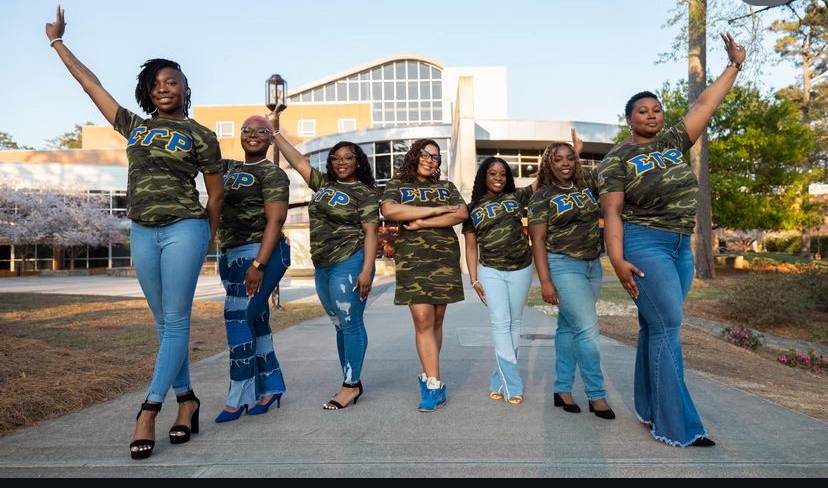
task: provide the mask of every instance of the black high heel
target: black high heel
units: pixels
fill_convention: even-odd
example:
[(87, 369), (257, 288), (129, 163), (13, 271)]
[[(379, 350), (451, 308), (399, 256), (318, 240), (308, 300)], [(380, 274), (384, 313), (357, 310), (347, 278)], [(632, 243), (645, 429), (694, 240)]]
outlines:
[[(129, 444), (131, 458), (136, 460), (149, 458), (153, 452), (155, 441), (148, 439), (137, 439)], [(152, 411), (157, 413), (161, 410), (162, 404), (160, 403), (150, 403), (145, 401), (142, 405), (136, 417), (136, 421), (139, 419), (142, 411)]]
[(199, 433), (199, 419), (200, 401), (192, 390), (182, 395), (176, 397), (179, 404), (189, 401), (195, 401), (197, 406), (191, 417), (191, 425), (187, 426), (182, 424), (177, 424), (172, 427), (169, 432), (169, 436), (171, 444), (180, 444), (188, 442), (193, 434)]
[(334, 399), (329, 400), (327, 403), (323, 404), (323, 409), (328, 410), (336, 410), (345, 408), (351, 404), (356, 404), (359, 398), (363, 392), (363, 387), (361, 381), (356, 384), (352, 385), (345, 383), (342, 384), (342, 387), (349, 388), (358, 388), (359, 392), (352, 402), (346, 405), (342, 405)]
[(572, 413), (580, 413), (581, 409), (577, 404), (573, 403), (570, 404), (565, 402), (558, 393), (554, 393), (554, 407), (563, 407), (564, 411)]
[(697, 439), (690, 445), (697, 447), (712, 447), (716, 445), (716, 443), (712, 440), (706, 437), (702, 437)]
[(594, 413), (598, 417), (606, 419), (615, 419), (616, 417), (611, 407), (605, 410), (595, 410), (592, 404), (592, 401), (588, 400), (589, 406), (589, 411)]

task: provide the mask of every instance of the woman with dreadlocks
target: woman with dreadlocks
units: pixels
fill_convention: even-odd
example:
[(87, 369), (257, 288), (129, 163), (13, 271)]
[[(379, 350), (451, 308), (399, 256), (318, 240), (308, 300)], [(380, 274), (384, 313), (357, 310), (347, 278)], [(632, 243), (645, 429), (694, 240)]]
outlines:
[[(372, 168), (364, 151), (355, 143), (342, 141), (334, 145), (329, 152), (324, 173), (311, 165), (307, 156), (303, 155), (276, 130), (275, 144), (291, 165), (315, 193), (308, 207), (310, 226), (311, 257), (315, 267), (315, 283), (318, 296), (336, 331), (336, 340), (343, 381), (340, 389), (333, 398), (322, 405), (324, 410), (339, 410), (356, 403), (363, 392), (361, 373), (368, 340), (363, 317), (367, 299), (373, 282), (377, 249), (378, 202)], [(270, 112), (269, 118), (275, 129), (279, 112)]]
[(582, 143), (572, 128), (572, 145), (562, 142), (552, 143), (544, 150), (539, 178), (542, 189), (533, 195), (529, 207), (529, 232), (532, 240), (535, 265), (541, 285), (543, 301), (557, 305), (559, 309), (555, 339), (556, 355), (556, 379), (554, 387), (554, 405), (572, 413), (580, 413), (580, 407), (571, 399), (576, 365), (580, 370), (589, 404), (589, 410), (600, 418), (611, 419), (616, 417), (607, 403), (597, 341), (598, 323), (596, 308), (602, 277), (599, 223), (600, 209), (597, 197), (597, 183), (593, 172), (583, 172), (579, 159)]
[(433, 412), (446, 404), (446, 385), (440, 380), (439, 357), (442, 341), (442, 326), (447, 304), (464, 300), (459, 261), (460, 257), (459, 241), (452, 227), (468, 219), (467, 208), (461, 195), (453, 183), (439, 179), (442, 158), (438, 144), (431, 139), (419, 139), (412, 144), (394, 178), (387, 185), (381, 200), (382, 213), (386, 219), (404, 223), (395, 245), (396, 289), (394, 303), (398, 305), (408, 305), (414, 322), (416, 346), (423, 370), (418, 379), (421, 401), (418, 407), (419, 412)]
[[(150, 117), (144, 119), (122, 107), (104, 88), (96, 76), (73, 55), (61, 39), (66, 27), (63, 10), (58, 7), (55, 22), (46, 24), (46, 33), (50, 43), (73, 77), (77, 80), (105, 117), (127, 140), (128, 178), (127, 215), (132, 220), (130, 238), (133, 261), (138, 279), (156, 322), (158, 348), (151, 386), (139, 412), (130, 448), (132, 459), (143, 459), (151, 456), (155, 443), (155, 418), (170, 387), (175, 391), (179, 407), (176, 423), (169, 432), (170, 443), (177, 444), (186, 442), (199, 430), (198, 415), (200, 404), (191, 387), (188, 366), (188, 347), (191, 307), (198, 276), (209, 244), (216, 232), (223, 197), (222, 166), (219, 147), (214, 133), (189, 118), (190, 92), (186, 78), (176, 62), (154, 58), (143, 64), (135, 92), (137, 102)], [(208, 195), (207, 210), (200, 204), (194, 178), (199, 171), (203, 173)]]
[(472, 286), (483, 303), (488, 307), (496, 356), (495, 367), (491, 375), (489, 398), (493, 400), (505, 400), (514, 406), (523, 403), (523, 383), (518, 365), (518, 347), (524, 307), (526, 303), (532, 275), (532, 256), (528, 239), (523, 230), (523, 211), (538, 186), (537, 180), (528, 186), (516, 190), (513, 174), (510, 167), (502, 158), (488, 157), (480, 164), (475, 178), (469, 209), (470, 218), (463, 225), (467, 263)]

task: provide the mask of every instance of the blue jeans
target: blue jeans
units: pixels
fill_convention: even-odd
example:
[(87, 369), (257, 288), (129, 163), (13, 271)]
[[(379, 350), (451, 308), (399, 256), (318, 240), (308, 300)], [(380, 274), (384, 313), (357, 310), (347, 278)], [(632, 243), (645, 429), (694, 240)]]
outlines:
[(553, 390), (558, 393), (572, 393), (576, 364), (579, 368), (588, 400), (602, 399), (606, 397), (597, 339), (598, 335), (596, 303), (599, 297), (602, 278), (600, 259), (588, 260), (577, 259), (562, 254), (548, 253), (549, 270), (559, 301), (559, 309), (555, 339), (556, 355), (556, 379)]
[[(330, 266), (315, 268), (315, 283), (318, 296), (325, 311), (331, 319), (336, 331), (336, 340), (339, 359), (343, 374), (343, 382), (352, 385), (359, 382), (368, 340), (363, 318), (366, 301), (361, 300), (358, 289), (355, 289), (358, 277), (361, 272), (364, 258), (364, 250), (360, 249), (344, 261)], [(372, 279), (375, 271), (372, 267)]]
[(533, 270), (531, 265), (523, 269), (514, 271), (503, 271), (479, 265), (479, 279), (486, 296), (492, 330), (492, 334), (496, 357), (496, 364), (491, 376), (490, 390), (503, 393), (507, 399), (518, 395), (523, 395), (523, 384), (518, 363), (519, 341), (524, 307), (526, 303)]
[(190, 322), (192, 303), (197, 282), (210, 239), (210, 227), (207, 219), (185, 219), (165, 226), (153, 227), (132, 222), (130, 237), (132, 257), (138, 280), (154, 317), (159, 345), (152, 380), (147, 397), (147, 401), (162, 402), (171, 386), (178, 396), (191, 389), (188, 364)]
[(683, 304), (692, 283), (694, 268), (689, 235), (682, 234), (624, 223), (624, 258), (644, 272), (644, 278), (635, 277), (640, 293), (636, 301), (640, 326), (635, 366), (634, 396), (636, 412), (640, 420), (652, 425), (652, 435), (657, 439), (674, 446), (687, 446), (706, 433), (685, 383), (680, 334)]
[(265, 267), (261, 288), (252, 298), (248, 298), (244, 283), (245, 275), (259, 251), (260, 243), (246, 244), (222, 250), (219, 256), (219, 272), (226, 294), (224, 313), (230, 361), (230, 384), (226, 405), (237, 409), (244, 405), (253, 405), (261, 398), (285, 392), (286, 388), (280, 367), (275, 354), (269, 321), (268, 299), (290, 265), (290, 246), (283, 237), (277, 243)]

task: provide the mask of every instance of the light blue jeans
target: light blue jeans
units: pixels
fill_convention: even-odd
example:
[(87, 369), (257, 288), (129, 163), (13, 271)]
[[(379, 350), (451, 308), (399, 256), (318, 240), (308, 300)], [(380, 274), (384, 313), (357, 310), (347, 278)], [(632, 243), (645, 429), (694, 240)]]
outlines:
[(522, 396), (524, 387), (518, 363), (519, 344), (524, 306), (526, 305), (529, 287), (531, 282), (533, 269), (532, 265), (520, 270), (512, 271), (503, 271), (479, 265), (478, 276), (486, 296), (492, 330), (492, 334), (496, 357), (496, 364), (491, 376), (490, 390), (503, 393), (507, 399), (518, 395)]
[(259, 251), (261, 243), (251, 243), (225, 249), (219, 254), (219, 273), (226, 292), (224, 314), (230, 361), (230, 384), (225, 405), (239, 409), (244, 404), (251, 406), (264, 397), (284, 393), (286, 389), (281, 369), (275, 354), (269, 320), (270, 314), (268, 299), (290, 265), (290, 247), (284, 236), (277, 243), (264, 269), (261, 288), (252, 298), (248, 298), (244, 282), (245, 275)]
[(640, 420), (652, 426), (652, 434), (656, 439), (671, 445), (684, 447), (707, 434), (685, 383), (680, 332), (684, 301), (689, 291), (694, 273), (693, 257), (690, 245), (691, 236), (624, 223), (624, 258), (644, 273), (644, 278), (634, 277), (640, 292), (637, 301), (640, 327), (635, 365), (634, 397), (635, 409)]
[(185, 219), (165, 226), (153, 227), (132, 222), (130, 236), (132, 257), (138, 280), (155, 320), (159, 346), (152, 380), (147, 397), (147, 401), (162, 402), (171, 386), (178, 396), (191, 390), (188, 363), (190, 322), (192, 303), (197, 282), (210, 240), (209, 220), (205, 219)]
[[(352, 385), (359, 383), (368, 341), (363, 317), (367, 299), (363, 301), (356, 286), (358, 276), (361, 272), (364, 258), (364, 249), (360, 249), (343, 262), (325, 267), (318, 267), (315, 271), (315, 283), (318, 296), (323, 307), (335, 327), (337, 348), (343, 375), (343, 382)], [(376, 271), (372, 267), (372, 280)]]
[(584, 260), (573, 258), (562, 254), (548, 253), (549, 270), (559, 301), (559, 309), (555, 339), (556, 355), (556, 379), (553, 392), (562, 393), (572, 393), (576, 365), (580, 370), (587, 398), (592, 401), (606, 397), (597, 339), (598, 335), (596, 303), (599, 297), (602, 278), (600, 259)]

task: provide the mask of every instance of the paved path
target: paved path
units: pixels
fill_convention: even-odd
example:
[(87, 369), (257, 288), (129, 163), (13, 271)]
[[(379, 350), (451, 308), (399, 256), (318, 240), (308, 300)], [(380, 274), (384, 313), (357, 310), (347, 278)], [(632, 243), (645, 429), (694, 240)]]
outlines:
[(369, 349), (363, 377), (366, 390), (358, 405), (336, 412), (323, 411), (320, 404), (339, 388), (339, 373), (332, 327), (325, 317), (308, 321), (276, 334), (276, 347), (289, 389), (279, 410), (225, 424), (211, 422), (222, 407), (227, 386), (226, 353), (193, 364), (191, 377), (203, 402), (202, 432), (187, 444), (172, 447), (164, 436), (175, 417), (175, 403), (170, 396), (158, 419), (158, 445), (150, 460), (131, 461), (127, 447), (142, 390), (0, 439), (0, 476), (282, 476), (474, 476), (661, 476), (733, 476), (828, 477), (828, 425), (688, 370), (687, 380), (710, 434), (720, 444), (713, 448), (672, 448), (653, 440), (632, 412), (632, 377), (634, 349), (601, 336), (600, 345), (610, 401), (619, 418), (610, 422), (588, 414), (580, 380), (576, 382), (575, 398), (584, 410), (581, 414), (569, 414), (552, 405), (554, 350), (552, 319), (527, 307), (520, 361), (526, 383), (526, 402), (519, 407), (487, 399), (488, 376), (494, 360), (486, 311), (466, 289), (467, 302), (448, 306), (442, 364), (450, 402), (439, 413), (417, 414), (418, 390), (415, 377), (419, 370), (408, 308), (392, 306), (393, 290), (391, 286), (368, 308)]

